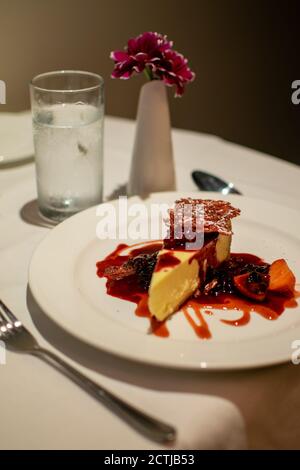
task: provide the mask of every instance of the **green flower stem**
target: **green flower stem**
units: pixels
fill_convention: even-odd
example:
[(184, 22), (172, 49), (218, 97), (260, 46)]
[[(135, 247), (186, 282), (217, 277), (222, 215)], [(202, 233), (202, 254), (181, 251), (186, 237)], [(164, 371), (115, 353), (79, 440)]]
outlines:
[(147, 79), (148, 80), (150, 81), (154, 79), (152, 72), (149, 68), (145, 67), (144, 72), (145, 75)]

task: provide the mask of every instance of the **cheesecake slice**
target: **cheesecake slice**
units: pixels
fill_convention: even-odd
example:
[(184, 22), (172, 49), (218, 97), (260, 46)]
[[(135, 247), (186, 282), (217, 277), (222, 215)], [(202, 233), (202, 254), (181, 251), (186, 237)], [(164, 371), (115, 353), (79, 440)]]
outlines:
[[(148, 307), (151, 315), (159, 321), (163, 321), (170, 315), (177, 311), (184, 302), (204, 283), (208, 267), (216, 267), (229, 258), (232, 235), (231, 219), (239, 214), (239, 210), (232, 207), (228, 202), (196, 199), (182, 199), (175, 202), (175, 208), (170, 210), (169, 227), (168, 234), (161, 249), (158, 254), (156, 264), (151, 279), (149, 289)], [(196, 250), (185, 249), (192, 236), (187, 237), (184, 228), (184, 207), (187, 203), (193, 209), (189, 213), (190, 223), (185, 225), (195, 234), (196, 227), (197, 211), (201, 210), (202, 220), (201, 229), (203, 233), (203, 242), (201, 247)], [(181, 238), (175, 238), (174, 234), (179, 223), (183, 225), (178, 233), (182, 234)]]

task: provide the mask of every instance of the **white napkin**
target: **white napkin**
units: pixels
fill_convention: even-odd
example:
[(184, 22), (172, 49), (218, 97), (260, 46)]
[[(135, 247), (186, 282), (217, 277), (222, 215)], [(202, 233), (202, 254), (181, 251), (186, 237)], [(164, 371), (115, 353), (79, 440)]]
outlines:
[(14, 161), (18, 161), (32, 157), (34, 153), (33, 144), (31, 111), (24, 111), (26, 112), (12, 113), (0, 112), (0, 163), (10, 163)]
[(135, 389), (128, 391), (128, 399), (137, 406), (154, 416), (174, 426), (177, 430), (177, 440), (169, 448), (175, 449), (216, 450), (246, 449), (247, 441), (244, 421), (242, 416), (237, 407), (229, 401), (224, 399), (207, 395), (200, 395), (188, 393), (166, 392)]

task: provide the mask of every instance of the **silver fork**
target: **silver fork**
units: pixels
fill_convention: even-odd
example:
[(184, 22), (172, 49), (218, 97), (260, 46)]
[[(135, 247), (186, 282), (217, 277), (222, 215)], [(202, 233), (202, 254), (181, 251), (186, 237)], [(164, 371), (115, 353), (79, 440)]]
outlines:
[(93, 381), (84, 375), (51, 351), (41, 347), (31, 333), (22, 324), (15, 316), (9, 308), (0, 299), (0, 340), (3, 340), (8, 349), (17, 352), (30, 354), (43, 360), (65, 374), (69, 378), (78, 385), (84, 389), (92, 396), (104, 404), (134, 428), (149, 438), (156, 442), (165, 443), (169, 443), (174, 441), (176, 437), (176, 432), (175, 428), (148, 415), (122, 400)]

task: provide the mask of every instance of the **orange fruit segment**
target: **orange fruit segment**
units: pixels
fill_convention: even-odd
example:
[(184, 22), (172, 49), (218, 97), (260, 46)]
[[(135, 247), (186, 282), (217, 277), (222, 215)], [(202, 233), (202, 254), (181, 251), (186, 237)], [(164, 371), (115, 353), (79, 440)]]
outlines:
[(294, 275), (284, 259), (278, 259), (271, 264), (269, 272), (270, 277), (268, 290), (274, 292), (285, 294), (293, 293), (294, 292), (296, 280)]

